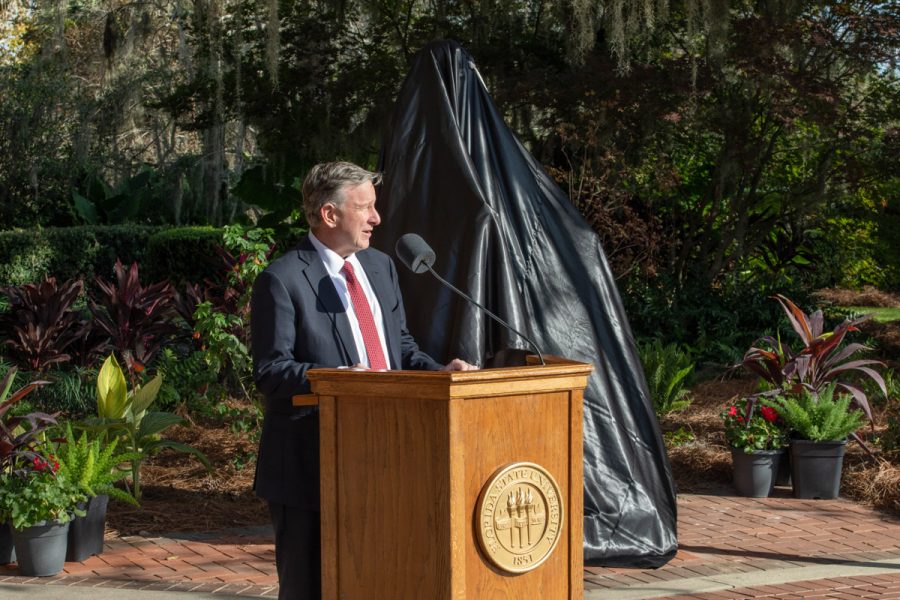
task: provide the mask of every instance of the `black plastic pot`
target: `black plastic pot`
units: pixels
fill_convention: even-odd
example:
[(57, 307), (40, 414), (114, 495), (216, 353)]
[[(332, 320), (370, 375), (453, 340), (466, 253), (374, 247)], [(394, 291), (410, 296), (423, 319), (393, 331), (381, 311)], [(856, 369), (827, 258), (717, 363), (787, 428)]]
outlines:
[(782, 448), (781, 451), (778, 468), (775, 480), (775, 486), (779, 486), (790, 487), (792, 484), (791, 469), (790, 453), (788, 448)]
[(734, 485), (739, 495), (749, 497), (768, 497), (773, 487), (781, 454), (781, 450), (756, 450), (748, 454), (740, 449), (732, 448), (733, 470), (733, 479)]
[(72, 520), (68, 535), (68, 548), (66, 556), (66, 561), (81, 562), (94, 555), (101, 554), (103, 549), (106, 516), (108, 500), (108, 494), (91, 497), (86, 506), (86, 515), (82, 517), (76, 517)]
[(16, 557), (14, 544), (12, 536), (11, 526), (9, 522), (0, 523), (0, 565), (11, 563), (16, 561)]
[(794, 439), (790, 446), (794, 497), (808, 499), (833, 499), (838, 497), (839, 493), (842, 467), (846, 444), (846, 440), (836, 441), (815, 441)]
[(13, 530), (13, 536), (15, 543), (19, 569), (19, 574), (26, 576), (35, 576), (42, 577), (54, 575), (62, 571), (66, 554), (67, 534), (70, 523), (42, 522), (43, 523), (20, 530)]

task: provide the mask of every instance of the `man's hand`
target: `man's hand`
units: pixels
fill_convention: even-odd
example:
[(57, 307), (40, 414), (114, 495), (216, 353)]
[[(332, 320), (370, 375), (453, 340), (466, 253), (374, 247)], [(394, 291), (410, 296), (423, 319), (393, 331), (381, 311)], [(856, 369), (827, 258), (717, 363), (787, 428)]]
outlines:
[(478, 370), (477, 366), (470, 364), (463, 360), (458, 358), (455, 358), (446, 365), (444, 366), (442, 370), (447, 371), (459, 371)]

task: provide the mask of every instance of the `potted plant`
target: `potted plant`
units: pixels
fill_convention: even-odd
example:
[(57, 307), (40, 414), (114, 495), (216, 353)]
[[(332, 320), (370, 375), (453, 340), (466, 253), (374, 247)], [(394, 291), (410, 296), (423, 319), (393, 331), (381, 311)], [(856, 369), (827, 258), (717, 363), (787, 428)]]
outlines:
[(0, 512), (8, 518), (12, 526), (12, 532), (20, 573), (27, 576), (50, 576), (62, 571), (66, 553), (68, 526), (73, 514), (85, 514), (76, 505), (86, 499), (52, 455), (43, 456), (36, 452), (30, 463), (19, 459), (13, 466), (13, 471), (0, 475)]
[[(779, 303), (802, 344), (801, 350), (795, 352), (778, 337), (765, 336), (761, 338), (745, 353), (741, 366), (758, 376), (769, 385), (771, 389), (752, 396), (751, 400), (788, 394), (799, 395), (805, 390), (817, 397), (826, 386), (836, 386), (841, 392), (851, 395), (850, 402), (862, 411), (867, 419), (872, 423), (872, 414), (867, 395), (857, 379), (870, 378), (887, 398), (887, 391), (884, 380), (874, 368), (884, 366), (883, 361), (855, 358), (858, 353), (871, 349), (862, 344), (852, 343), (842, 346), (848, 334), (858, 330), (857, 325), (870, 317), (866, 316), (853, 320), (846, 320), (839, 324), (831, 331), (824, 331), (824, 316), (820, 309), (808, 315), (787, 298), (777, 294), (775, 298)], [(854, 433), (854, 438), (861, 441)]]
[(734, 486), (740, 495), (751, 497), (765, 497), (769, 495), (773, 487), (786, 440), (784, 429), (778, 412), (770, 406), (756, 407), (755, 403), (747, 401), (743, 409), (739, 409), (737, 405), (729, 405), (722, 413), (726, 440), (732, 452)]
[[(13, 406), (39, 386), (49, 382), (43, 381), (35, 381), (11, 393), (16, 375), (16, 368), (12, 367), (6, 373), (0, 385), (0, 475), (11, 473), (16, 459), (31, 460), (36, 456), (35, 452), (39, 442), (39, 434), (47, 427), (55, 423), (55, 417), (44, 413), (35, 412), (25, 415), (11, 415)], [(7, 516), (0, 512), (0, 564), (7, 564), (16, 560), (11, 528)]]
[(131, 494), (114, 486), (116, 482), (127, 476), (130, 471), (120, 466), (141, 456), (135, 453), (116, 453), (119, 438), (114, 438), (105, 445), (100, 438), (91, 438), (85, 430), (77, 438), (74, 434), (70, 423), (66, 423), (64, 434), (65, 443), (59, 445), (59, 460), (74, 483), (87, 498), (87, 503), (80, 507), (87, 514), (73, 518), (69, 528), (66, 560), (80, 562), (93, 555), (102, 553), (105, 529), (107, 505), (110, 497), (137, 506), (137, 502)]
[(792, 434), (790, 445), (793, 487), (793, 495), (798, 498), (810, 498), (833, 499), (839, 494), (841, 472), (847, 437), (861, 428), (866, 419), (862, 411), (858, 409), (851, 409), (851, 395), (836, 393), (837, 387), (831, 384), (820, 391), (818, 395), (806, 390), (799, 394), (789, 394), (766, 400), (765, 404), (778, 409)]

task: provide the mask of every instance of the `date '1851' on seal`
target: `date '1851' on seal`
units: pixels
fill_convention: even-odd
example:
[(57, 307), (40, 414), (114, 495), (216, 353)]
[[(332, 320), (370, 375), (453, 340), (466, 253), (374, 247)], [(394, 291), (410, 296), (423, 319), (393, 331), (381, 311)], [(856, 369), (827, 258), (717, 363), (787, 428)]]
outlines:
[(508, 465), (499, 469), (482, 488), (475, 513), (477, 536), (484, 555), (492, 564), (504, 571), (515, 573), (523, 573), (536, 568), (547, 559), (558, 543), (563, 523), (563, 508), (558, 485), (546, 470), (537, 464), (521, 462)]

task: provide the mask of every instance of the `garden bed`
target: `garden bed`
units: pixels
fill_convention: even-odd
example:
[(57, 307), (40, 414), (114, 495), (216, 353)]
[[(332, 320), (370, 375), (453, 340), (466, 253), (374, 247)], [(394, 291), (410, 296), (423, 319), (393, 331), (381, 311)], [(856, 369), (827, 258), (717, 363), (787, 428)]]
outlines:
[(189, 444), (203, 452), (214, 466), (215, 472), (209, 475), (200, 463), (188, 455), (166, 451), (146, 462), (142, 471), (142, 484), (143, 496), (140, 508), (114, 502), (110, 504), (107, 525), (107, 536), (159, 534), (181, 532), (214, 531), (233, 528), (255, 526), (270, 523), (265, 503), (253, 495), (252, 488), (255, 465), (256, 444), (246, 432), (234, 431), (230, 422), (217, 418), (196, 419), (192, 426), (167, 429), (167, 437)]
[[(166, 452), (148, 461), (142, 472), (144, 496), (140, 509), (116, 503), (110, 505), (108, 535), (156, 534), (191, 531), (210, 531), (267, 524), (269, 520), (266, 505), (252, 493), (256, 443), (247, 431), (241, 431), (233, 418), (196, 418), (193, 426), (172, 428), (166, 436), (190, 444), (205, 453), (215, 467), (214, 474), (208, 474), (199, 463), (188, 455)], [(692, 403), (686, 410), (666, 416), (660, 424), (667, 435), (667, 445), (677, 488), (680, 493), (730, 490), (731, 480), (731, 455), (726, 445), (720, 413), (727, 403), (738, 400), (755, 389), (755, 379), (731, 375), (700, 382), (692, 388)], [(864, 431), (875, 456), (868, 456), (857, 443), (848, 444), (841, 488), (842, 496), (900, 515), (900, 451), (882, 452), (876, 439), (885, 432), (887, 414), (884, 399), (873, 398), (876, 426), (874, 431)], [(891, 358), (887, 366), (900, 369), (900, 321), (884, 322), (863, 323), (863, 333), (878, 350), (877, 355)], [(839, 299), (858, 303), (861, 299), (855, 297)]]

